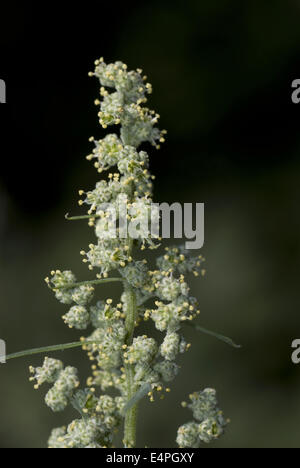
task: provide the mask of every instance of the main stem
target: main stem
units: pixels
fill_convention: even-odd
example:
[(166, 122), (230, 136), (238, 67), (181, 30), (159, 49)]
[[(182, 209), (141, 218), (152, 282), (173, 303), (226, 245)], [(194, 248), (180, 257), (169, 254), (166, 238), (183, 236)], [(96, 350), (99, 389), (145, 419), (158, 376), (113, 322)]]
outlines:
[[(137, 318), (137, 312), (136, 295), (132, 287), (128, 283), (125, 288), (127, 295), (127, 310), (125, 323), (125, 327), (127, 332), (126, 341), (126, 346), (131, 346), (133, 340), (134, 330)], [(124, 444), (126, 448), (134, 448), (136, 445), (136, 434), (137, 420), (138, 404), (136, 404), (126, 412), (124, 430)], [(138, 389), (134, 379), (135, 375), (134, 365), (127, 363), (125, 365), (125, 369), (127, 388), (127, 400), (129, 401), (134, 395)]]
[[(127, 307), (125, 323), (126, 335), (126, 341), (125, 343), (128, 347), (132, 345), (133, 341), (134, 331), (137, 319), (137, 301), (136, 294), (132, 286), (126, 281), (125, 284), (125, 292), (127, 296)], [(136, 445), (137, 419), (138, 411), (138, 402), (125, 413), (124, 434), (124, 438), (123, 443), (126, 448), (134, 448)], [(135, 373), (134, 365), (125, 362), (125, 369), (127, 392), (127, 402), (134, 396), (138, 389), (134, 379)], [(130, 182), (130, 194), (129, 196), (132, 202), (135, 188), (134, 186), (134, 182)], [(133, 239), (129, 237), (129, 255), (131, 255), (134, 247), (134, 243)], [(123, 144), (130, 144), (127, 142), (123, 139)]]

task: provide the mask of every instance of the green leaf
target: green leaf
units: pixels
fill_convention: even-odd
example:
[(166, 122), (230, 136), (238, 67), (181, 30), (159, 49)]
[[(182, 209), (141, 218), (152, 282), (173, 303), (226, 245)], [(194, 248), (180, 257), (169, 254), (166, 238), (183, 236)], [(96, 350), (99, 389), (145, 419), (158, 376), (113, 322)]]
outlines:
[(132, 398), (128, 401), (123, 410), (123, 414), (125, 414), (143, 398), (148, 395), (152, 388), (150, 384), (148, 383), (146, 383), (136, 392)]
[(51, 352), (62, 351), (69, 349), (71, 349), (81, 347), (85, 345), (86, 344), (101, 344), (101, 342), (85, 340), (85, 341), (74, 342), (72, 343), (62, 344), (51, 346), (39, 348), (36, 348), (24, 351), (19, 352), (5, 356), (1, 357), (6, 359), (6, 361), (13, 359), (30, 356), (33, 355), (42, 354)]
[(207, 329), (193, 323), (189, 322), (190, 323), (186, 323), (191, 326), (196, 330), (202, 333), (206, 334), (215, 338), (237, 349), (243, 348), (242, 347), (242, 346), (237, 344), (230, 338), (220, 334)]

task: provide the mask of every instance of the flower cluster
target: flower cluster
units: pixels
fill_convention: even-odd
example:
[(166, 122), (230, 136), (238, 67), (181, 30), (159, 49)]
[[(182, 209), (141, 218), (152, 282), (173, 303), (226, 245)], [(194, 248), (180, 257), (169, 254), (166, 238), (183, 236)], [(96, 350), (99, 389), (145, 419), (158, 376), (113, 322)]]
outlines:
[[(133, 147), (137, 147), (143, 142), (148, 141), (157, 147), (157, 141), (164, 141), (163, 134), (155, 127), (160, 116), (145, 106), (141, 106), (147, 102), (147, 95), (151, 94), (152, 90), (151, 84), (145, 83), (147, 78), (142, 75), (142, 70), (132, 71), (128, 71), (127, 66), (121, 62), (117, 62), (113, 64), (106, 65), (102, 58), (96, 62), (96, 67), (95, 72), (89, 75), (98, 77), (102, 86), (101, 90), (101, 94), (103, 98), (102, 102), (97, 100), (95, 104), (100, 105), (100, 110), (99, 114), (100, 124), (105, 128), (110, 125), (116, 125), (121, 124), (121, 138)], [(113, 88), (116, 92), (109, 93), (106, 88)]]
[(78, 305), (83, 306), (87, 305), (92, 299), (94, 294), (94, 288), (90, 285), (83, 285), (75, 286), (76, 278), (74, 274), (70, 271), (66, 271), (62, 272), (59, 270), (51, 272), (52, 279), (46, 278), (46, 281), (49, 286), (55, 293), (56, 298), (63, 304), (70, 304), (74, 303)]
[(201, 254), (199, 257), (191, 257), (186, 249), (182, 246), (178, 247), (166, 248), (166, 254), (162, 257), (158, 259), (158, 266), (161, 270), (166, 271), (177, 272), (181, 274), (191, 273), (192, 272), (194, 276), (205, 275), (205, 270), (203, 267), (204, 258)]
[(149, 338), (145, 335), (133, 339), (133, 342), (126, 353), (123, 354), (126, 359), (125, 363), (136, 364), (138, 363), (143, 364), (148, 364), (152, 361), (155, 356), (157, 352), (157, 346), (156, 342), (153, 338)]
[(219, 438), (223, 433), (228, 421), (224, 419), (223, 413), (219, 410), (216, 395), (216, 391), (213, 389), (206, 389), (202, 392), (197, 392), (189, 396), (192, 403), (188, 404), (184, 401), (182, 405), (191, 409), (193, 413), (194, 421), (184, 424), (178, 429), (177, 440), (179, 447), (184, 448), (198, 448), (203, 443), (209, 443)]
[(63, 411), (67, 406), (72, 396), (74, 391), (79, 385), (79, 381), (77, 375), (77, 369), (73, 367), (69, 367), (63, 368), (63, 363), (57, 360), (46, 358), (42, 367), (36, 368), (30, 367), (30, 372), (35, 375), (30, 380), (36, 380), (35, 388), (37, 389), (44, 383), (54, 384), (46, 395), (45, 400), (46, 404), (55, 412)]
[[(83, 349), (88, 350), (88, 354), (91, 360), (96, 360), (99, 367), (106, 370), (114, 369), (120, 367), (122, 360), (122, 346), (125, 342), (126, 332), (124, 324), (122, 320), (115, 323), (112, 323), (108, 326), (97, 328), (88, 339)], [(90, 342), (94, 344), (89, 344)]]
[[(62, 318), (69, 327), (79, 330), (88, 329), (87, 336), (81, 338), (83, 350), (87, 352), (92, 365), (86, 388), (78, 390), (79, 383), (76, 368), (64, 367), (60, 361), (46, 358), (42, 368), (31, 368), (37, 388), (44, 383), (54, 384), (46, 396), (46, 404), (55, 411), (61, 411), (70, 403), (81, 416), (66, 427), (53, 429), (48, 446), (55, 448), (99, 448), (112, 446), (114, 434), (125, 418), (124, 447), (135, 446), (134, 424), (137, 396), (146, 392), (153, 402), (155, 396), (171, 390), (166, 385), (178, 375), (179, 367), (176, 358), (190, 348), (183, 336), (183, 324), (192, 320), (200, 313), (197, 301), (191, 294), (185, 275), (192, 273), (197, 276), (204, 273), (202, 257), (193, 257), (182, 247), (167, 248), (165, 254), (157, 258), (156, 269), (150, 270), (146, 259), (135, 260), (135, 250), (156, 249), (158, 236), (149, 232), (149, 220), (159, 223), (159, 210), (152, 209), (152, 177), (149, 171), (149, 158), (147, 152), (138, 150), (141, 143), (148, 142), (157, 147), (164, 141), (165, 131), (161, 132), (156, 126), (159, 116), (144, 105), (152, 89), (140, 70), (128, 71), (127, 66), (120, 62), (108, 65), (101, 59), (96, 61), (95, 71), (90, 75), (99, 78), (101, 86), (101, 99), (95, 102), (100, 106), (99, 119), (103, 128), (113, 125), (121, 125), (120, 135), (113, 133), (100, 140), (90, 139), (95, 148), (86, 158), (93, 162), (98, 173), (109, 171), (107, 180), (100, 180), (92, 191), (80, 190), (79, 206), (87, 205), (87, 214), (78, 218), (87, 218), (89, 226), (94, 227), (96, 242), (80, 253), (91, 271), (96, 270), (96, 278), (79, 284), (71, 271), (53, 271), (46, 281), (60, 302), (72, 306)], [(209, 406), (207, 402), (210, 394), (193, 398), (191, 407), (198, 422), (189, 424), (179, 430), (178, 441), (181, 446), (194, 446), (198, 440), (212, 439), (222, 428), (222, 420), (213, 403)], [(120, 281), (125, 287), (119, 303), (115, 304), (111, 299), (97, 299), (94, 303), (95, 286), (111, 281)], [(146, 336), (136, 334), (136, 328), (142, 320), (146, 322), (150, 319), (162, 334), (159, 340)], [(131, 226), (127, 232), (121, 212), (125, 208)], [(117, 274), (116, 279), (110, 276), (113, 270)], [(112, 389), (114, 396), (104, 393)]]

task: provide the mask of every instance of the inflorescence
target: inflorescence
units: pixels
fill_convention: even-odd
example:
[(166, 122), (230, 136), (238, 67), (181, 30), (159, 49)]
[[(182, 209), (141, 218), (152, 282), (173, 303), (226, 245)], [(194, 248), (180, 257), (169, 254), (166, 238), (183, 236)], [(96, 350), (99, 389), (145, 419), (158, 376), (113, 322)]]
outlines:
[(225, 428), (229, 421), (224, 419), (223, 413), (219, 410), (216, 395), (216, 390), (207, 388), (202, 392), (196, 392), (190, 395), (191, 404), (185, 402), (181, 403), (183, 407), (187, 407), (192, 411), (194, 420), (181, 426), (178, 430), (177, 441), (180, 448), (199, 448), (202, 442), (207, 444), (219, 438), (223, 433)]
[[(143, 226), (144, 220), (151, 215), (149, 209), (152, 199), (153, 178), (149, 171), (149, 158), (147, 152), (137, 150), (142, 143), (148, 142), (157, 148), (165, 141), (165, 131), (160, 131), (156, 126), (160, 116), (145, 106), (152, 87), (140, 70), (128, 71), (127, 66), (121, 62), (106, 65), (102, 59), (96, 61), (95, 71), (89, 74), (100, 79), (100, 99), (94, 102), (99, 108), (99, 121), (103, 128), (120, 125), (120, 135), (113, 133), (98, 141), (93, 136), (90, 140), (95, 149), (86, 157), (92, 162), (99, 173), (109, 171), (107, 180), (97, 182), (95, 189), (87, 192), (80, 190), (79, 206), (87, 205), (88, 225), (94, 228), (97, 242), (80, 253), (90, 270), (96, 270), (96, 280), (79, 284), (71, 271), (54, 270), (46, 281), (60, 302), (71, 307), (62, 318), (69, 327), (81, 330), (89, 329), (87, 337), (81, 339), (83, 349), (87, 352), (92, 364), (92, 371), (85, 388), (79, 389), (77, 370), (72, 367), (66, 367), (58, 360), (46, 358), (42, 367), (30, 369), (36, 388), (45, 383), (52, 385), (45, 398), (46, 404), (54, 411), (63, 411), (69, 403), (77, 410), (79, 417), (68, 426), (53, 430), (49, 442), (49, 448), (103, 448), (112, 446), (114, 435), (125, 419), (124, 447), (135, 446), (134, 431), (135, 406), (130, 406), (130, 402), (140, 390), (146, 389), (152, 402), (157, 394), (161, 398), (170, 391), (169, 384), (179, 373), (177, 357), (191, 348), (182, 335), (182, 326), (197, 317), (200, 312), (197, 300), (191, 296), (186, 276), (191, 273), (197, 276), (204, 274), (203, 257), (191, 257), (189, 252), (180, 247), (167, 248), (164, 255), (157, 257), (156, 269), (150, 269), (146, 260), (134, 260), (134, 250), (155, 249), (160, 241), (156, 238), (151, 238), (141, 227), (138, 239), (109, 237), (109, 214), (103, 207), (105, 203), (117, 204), (120, 198), (126, 195), (129, 217), (138, 225)], [(226, 423), (216, 405), (215, 394), (212, 389), (191, 396), (192, 403), (188, 406), (193, 410), (195, 421), (182, 426), (178, 432), (177, 442), (180, 447), (198, 447), (201, 442), (208, 442), (220, 436)], [(108, 282), (112, 271), (117, 272), (124, 289), (120, 302), (115, 304), (109, 299), (94, 301), (96, 282), (106, 278)], [(135, 331), (141, 321), (153, 321), (155, 327), (164, 335), (159, 343), (153, 338), (146, 335), (136, 336)], [(113, 390), (111, 395), (104, 393)]]

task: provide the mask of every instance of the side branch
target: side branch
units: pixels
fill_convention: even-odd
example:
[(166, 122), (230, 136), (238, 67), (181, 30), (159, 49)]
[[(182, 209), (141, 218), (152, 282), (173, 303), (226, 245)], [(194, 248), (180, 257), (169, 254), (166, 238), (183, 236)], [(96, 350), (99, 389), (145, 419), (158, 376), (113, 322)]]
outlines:
[(97, 285), (104, 284), (112, 282), (124, 282), (124, 279), (120, 277), (121, 278), (108, 278), (97, 280), (86, 281), (75, 283), (69, 284), (65, 286), (55, 287), (56, 288), (51, 288), (53, 291), (66, 289), (65, 290), (71, 289), (85, 285)]
[[(78, 341), (80, 342), (76, 342), (70, 343), (57, 345), (32, 349), (19, 352), (11, 354), (6, 356), (2, 356), (2, 358), (6, 360), (6, 361), (18, 358), (25, 357), (33, 355), (41, 354), (51, 352), (59, 351), (63, 351), (69, 349), (82, 347), (87, 342), (85, 341)], [(89, 343), (94, 344), (93, 342), (89, 342)]]
[(92, 219), (98, 218), (101, 216), (94, 214), (96, 215), (86, 215), (70, 217), (68, 212), (65, 216), (65, 219), (69, 221), (75, 221), (79, 220)]

